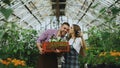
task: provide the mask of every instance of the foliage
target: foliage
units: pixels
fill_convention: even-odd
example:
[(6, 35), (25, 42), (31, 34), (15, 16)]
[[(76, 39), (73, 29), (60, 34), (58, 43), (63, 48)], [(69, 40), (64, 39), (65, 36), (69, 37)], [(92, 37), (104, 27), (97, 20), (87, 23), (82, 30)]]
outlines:
[(11, 0), (0, 0), (9, 5), (10, 5)]
[(99, 26), (94, 26), (89, 29), (87, 33), (88, 33), (89, 37), (87, 40), (87, 41), (90, 46), (99, 47), (103, 47), (105, 51), (108, 50), (106, 51), (114, 50), (114, 48), (118, 50), (117, 47), (119, 46), (120, 42), (117, 41), (120, 41), (120, 29), (119, 31), (120, 25), (119, 27), (120, 24), (117, 24), (117, 23), (116, 19), (120, 11), (118, 7), (112, 6), (114, 7), (110, 7), (109, 9), (104, 8), (100, 10), (100, 13), (104, 13), (101, 15), (101, 18), (103, 18), (103, 22), (102, 23), (101, 21)]
[[(88, 63), (86, 64), (91, 64), (94, 65), (99, 63), (95, 61), (98, 59), (99, 61), (98, 56), (98, 55), (102, 50), (103, 52), (103, 48), (99, 47), (94, 48), (96, 47), (87, 47), (86, 50), (86, 56), (84, 58), (80, 57), (80, 61), (82, 61), (80, 63), (84, 64)], [(83, 66), (81, 67), (83, 68)]]
[(89, 47), (88, 49), (87, 47), (86, 53), (87, 53), (86, 57), (82, 58), (81, 56), (80, 59), (80, 63), (82, 64), (81, 67), (83, 68), (83, 65), (87, 63), (88, 64), (92, 66), (92, 68), (100, 64), (102, 64), (106, 66), (107, 65), (112, 65), (119, 66), (120, 64), (120, 60), (119, 62), (120, 58), (120, 51), (115, 51), (117, 50), (111, 51), (103, 51), (103, 48), (98, 47), (94, 48), (96, 47)]
[[(84, 58), (83, 62), (86, 63), (95, 65), (98, 64), (104, 64), (102, 63), (109, 64), (113, 64), (120, 65), (120, 62), (116, 60), (119, 59), (120, 59), (119, 52), (120, 54), (120, 49), (119, 51), (120, 47), (119, 46), (120, 42), (117, 41), (120, 41), (120, 31), (117, 29), (120, 28), (116, 26), (114, 30), (110, 31), (112, 30), (109, 30), (105, 29), (107, 30), (102, 30), (98, 28), (94, 27), (90, 29), (92, 30), (89, 30), (89, 38), (87, 40), (88, 44), (89, 44), (87, 52), (87, 56)], [(100, 56), (101, 52), (104, 56)], [(111, 52), (115, 50), (116, 50), (116, 52)], [(112, 56), (115, 55), (117, 56)]]
[(0, 57), (1, 59), (5, 59), (9, 57), (20, 59), (25, 60), (27, 65), (30, 66), (35, 66), (36, 64), (37, 59), (39, 52), (38, 54), (38, 49), (36, 47), (36, 42), (35, 42), (37, 34), (36, 30), (30, 29), (24, 29), (18, 26), (15, 22), (11, 21), (8, 21), (9, 16), (11, 15), (13, 11), (12, 10), (8, 8), (0, 7), (0, 12), (3, 14), (4, 18), (5, 19), (0, 20), (0, 24), (1, 22), (0, 27)]
[(1, 50), (0, 48), (0, 54), (1, 54), (0, 58), (4, 58), (3, 59), (8, 57), (12, 57), (16, 58), (23, 59), (26, 61), (28, 62), (26, 63), (32, 64), (32, 62), (35, 63), (35, 58), (38, 58), (36, 57), (32, 58), (33, 56), (37, 56), (38, 54), (38, 53), (35, 43), (36, 38), (36, 34), (37, 34), (35, 30), (33, 30), (23, 29), (19, 27), (13, 23), (11, 23), (9, 22), (6, 27), (6, 25), (3, 25), (1, 30), (2, 34), (0, 42), (1, 46), (0, 45)]
[(7, 20), (13, 11), (12, 9), (8, 9), (1, 7), (0, 9), (1, 13), (5, 16), (5, 20), (6, 18)]
[[(13, 10), (10, 8), (4, 8), (2, 5), (0, 8), (0, 11), (5, 18), (6, 19), (8, 19), (11, 14), (12, 14)], [(2, 2), (8, 5), (10, 5), (10, 2), (13, 0), (1, 0)]]
[(120, 8), (116, 7), (114, 7), (112, 8), (111, 9), (113, 15), (118, 15), (120, 11)]
[[(106, 32), (104, 29), (104, 31), (99, 29), (95, 27), (94, 27), (90, 30), (89, 31), (89, 38), (87, 39), (87, 43), (88, 42), (90, 46), (99, 47), (104, 47), (104, 49), (110, 51), (110, 50), (114, 50), (114, 48), (118, 47), (120, 43), (120, 42), (117, 41), (120, 41), (120, 30), (118, 30), (108, 31), (106, 28)], [(118, 28), (117, 26), (116, 28)], [(109, 42), (109, 43), (108, 44), (108, 42)], [(118, 50), (118, 49), (117, 48), (117, 50)]]
[(49, 42), (65, 42), (67, 40), (65, 38), (57, 37), (53, 34), (49, 40)]
[(99, 21), (97, 21), (101, 24), (98, 26), (94, 26), (89, 29), (87, 33), (88, 33), (88, 39), (86, 40), (88, 44), (88, 47), (86, 51), (87, 54), (86, 57), (82, 58), (80, 56), (80, 63), (83, 64), (87, 63), (89, 64), (93, 64), (91, 65), (95, 66), (99, 64), (106, 64), (110, 65), (111, 64), (120, 65), (120, 46), (119, 48), (120, 42), (119, 43), (120, 39), (120, 29), (119, 31), (120, 27), (119, 25), (116, 21), (116, 18), (118, 15), (120, 11), (119, 12), (119, 8), (113, 7), (112, 6), (109, 10), (109, 12), (105, 9), (107, 8), (104, 8), (100, 10), (100, 13), (104, 13), (98, 17), (103, 19), (103, 22)]
[[(104, 62), (106, 64), (113, 64), (120, 65), (120, 60), (119, 62), (120, 58), (120, 52), (115, 50), (114, 51), (108, 52), (101, 52), (99, 55), (99, 59), (102, 59), (103, 61), (102, 64)], [(103, 59), (104, 59), (105, 60), (103, 60)]]

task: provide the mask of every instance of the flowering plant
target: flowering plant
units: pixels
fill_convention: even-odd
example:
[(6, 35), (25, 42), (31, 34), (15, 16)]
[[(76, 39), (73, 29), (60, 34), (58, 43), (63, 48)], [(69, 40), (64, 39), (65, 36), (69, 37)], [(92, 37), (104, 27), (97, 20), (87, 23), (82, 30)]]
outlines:
[(49, 40), (49, 42), (65, 42), (67, 40), (65, 38), (57, 37), (53, 34)]
[(63, 38), (59, 37), (57, 37), (54, 35), (50, 37), (52, 38), (49, 39), (49, 42), (44, 42), (43, 44), (43, 48), (45, 52), (53, 52), (57, 49), (58, 49), (62, 52), (68, 52), (69, 50), (69, 45), (67, 41)]
[(100, 53), (98, 59), (99, 57), (99, 63), (100, 61), (101, 59), (101, 63), (110, 64), (120, 65), (120, 60), (119, 62), (120, 58), (120, 52), (115, 50), (114, 51), (106, 52), (102, 52)]
[[(110, 51), (106, 50), (102, 50), (105, 48), (99, 47), (88, 47), (87, 46), (86, 51), (87, 56), (83, 58), (81, 56), (80, 59), (81, 67), (85, 67), (81, 65), (85, 65), (84, 64), (90, 65), (93, 67), (91, 68), (95, 68), (100, 65), (105, 67), (106, 68), (110, 68), (106, 66), (113, 65), (114, 67), (112, 68), (120, 68), (120, 60), (119, 62), (120, 58), (120, 51), (118, 50), (112, 50)], [(102, 66), (101, 68), (103, 68)]]
[(14, 59), (10, 58), (6, 58), (8, 59), (0, 59), (0, 68), (27, 68), (26, 64), (24, 60), (15, 59), (14, 57)]

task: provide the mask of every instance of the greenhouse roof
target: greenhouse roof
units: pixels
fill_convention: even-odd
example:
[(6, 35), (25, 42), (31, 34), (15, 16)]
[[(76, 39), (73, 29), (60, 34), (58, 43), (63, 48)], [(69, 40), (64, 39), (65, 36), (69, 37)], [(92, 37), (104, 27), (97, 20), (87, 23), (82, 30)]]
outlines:
[[(119, 0), (5, 0), (7, 1), (11, 1), (10, 4), (11, 5), (7, 5), (1, 1), (0, 2), (0, 6), (2, 7), (11, 8), (13, 11), (12, 15), (9, 17), (8, 21), (14, 21), (20, 25), (21, 26), (25, 28), (32, 28), (38, 30), (44, 30), (48, 28), (56, 28), (60, 26), (58, 25), (64, 22), (69, 22), (70, 24), (74, 24), (73, 23), (81, 25), (83, 27), (100, 26), (104, 21), (104, 19), (99, 16), (102, 16), (104, 11), (108, 12), (109, 14), (111, 11), (109, 9), (114, 6), (115, 7), (119, 7), (120, 5), (120, 4)], [(2, 14), (0, 14), (0, 20), (2, 20), (4, 18)], [(119, 14), (116, 20), (117, 21), (119, 22), (120, 20)]]

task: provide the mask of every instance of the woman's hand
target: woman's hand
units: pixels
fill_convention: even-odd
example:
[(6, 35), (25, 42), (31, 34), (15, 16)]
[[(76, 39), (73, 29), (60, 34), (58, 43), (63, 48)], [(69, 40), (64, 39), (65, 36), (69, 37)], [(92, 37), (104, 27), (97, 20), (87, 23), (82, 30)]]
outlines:
[(57, 49), (56, 48), (55, 53), (60, 53), (60, 51), (61, 50)]

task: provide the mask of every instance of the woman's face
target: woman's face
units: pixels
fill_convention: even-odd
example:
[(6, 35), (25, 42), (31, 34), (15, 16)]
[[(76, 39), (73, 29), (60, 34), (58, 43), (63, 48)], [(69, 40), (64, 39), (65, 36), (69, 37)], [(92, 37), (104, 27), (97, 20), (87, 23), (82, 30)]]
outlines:
[(74, 28), (72, 27), (74, 26), (70, 27), (69, 33), (72, 34), (74, 33)]

